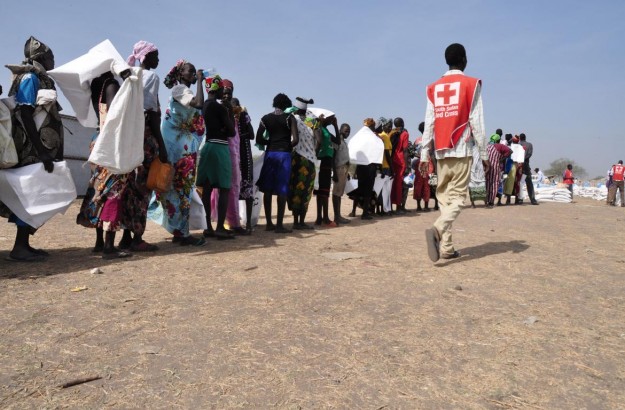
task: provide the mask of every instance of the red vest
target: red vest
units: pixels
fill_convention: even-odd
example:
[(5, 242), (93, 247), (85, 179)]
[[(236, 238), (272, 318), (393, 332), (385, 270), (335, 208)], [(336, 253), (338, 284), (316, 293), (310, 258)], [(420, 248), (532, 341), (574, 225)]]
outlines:
[(613, 181), (623, 181), (624, 179), (625, 170), (625, 166), (621, 164), (617, 164), (613, 166)]
[(443, 77), (427, 87), (427, 96), (429, 100), (434, 106), (435, 117), (434, 124), (434, 134), (435, 150), (441, 150), (450, 149), (455, 146), (467, 127), (475, 93), (478, 84), (481, 84), (481, 80), (460, 74), (451, 74)]

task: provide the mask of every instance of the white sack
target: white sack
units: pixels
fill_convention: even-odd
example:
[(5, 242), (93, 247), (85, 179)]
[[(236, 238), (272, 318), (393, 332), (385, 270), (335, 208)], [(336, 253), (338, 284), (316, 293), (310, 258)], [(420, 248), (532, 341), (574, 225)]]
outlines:
[(145, 126), (143, 104), (143, 92), (142, 69), (133, 67), (131, 76), (126, 79), (110, 105), (105, 122), (97, 139), (88, 161), (91, 163), (105, 167), (113, 174), (124, 174), (132, 171), (144, 161), (144, 136)]
[(512, 149), (511, 159), (516, 163), (523, 163), (525, 159), (525, 149), (520, 144), (514, 143), (509, 147)]
[(98, 122), (97, 117), (92, 105), (90, 85), (92, 80), (111, 70), (111, 64), (114, 62), (125, 64), (125, 61), (109, 40), (105, 40), (91, 49), (84, 55), (48, 72), (68, 100), (80, 124), (86, 127), (94, 128), (98, 126)]
[[(252, 227), (257, 226), (263, 202), (263, 193), (255, 188), (255, 194), (254, 194), (252, 211), (251, 218), (251, 223)], [(239, 200), (239, 206), (241, 222), (243, 225), (247, 225), (246, 200)]]
[(38, 228), (58, 213), (63, 214), (76, 198), (76, 189), (69, 169), (66, 162), (54, 162), (54, 171), (48, 174), (42, 163), (34, 164), (14, 169), (0, 170), (0, 200), (19, 218), (34, 228)]
[(376, 134), (367, 127), (362, 127), (356, 134), (349, 138), (348, 145), (350, 156), (350, 163), (356, 165), (382, 164), (384, 151), (384, 143)]

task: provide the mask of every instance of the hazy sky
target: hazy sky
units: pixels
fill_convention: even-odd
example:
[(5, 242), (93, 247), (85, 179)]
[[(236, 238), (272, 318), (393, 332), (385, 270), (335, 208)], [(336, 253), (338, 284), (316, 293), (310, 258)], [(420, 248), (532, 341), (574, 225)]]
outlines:
[[(110, 39), (124, 57), (130, 53), (135, 42), (142, 39), (158, 45), (161, 63), (156, 71), (162, 79), (179, 58), (187, 59), (199, 68), (212, 67), (235, 83), (235, 95), (247, 106), (256, 128), (259, 117), (270, 111), (273, 97), (278, 92), (315, 99), (316, 105), (336, 112), (340, 122), (347, 122), (357, 129), (365, 117), (403, 117), (414, 140), (418, 133), (417, 127), (425, 112), (425, 87), (445, 72), (444, 50), (452, 41), (465, 44), (469, 61), (466, 74), (482, 78), (486, 127), (490, 135), (497, 127), (511, 133), (525, 132), (535, 149), (531, 165), (545, 168), (556, 158), (567, 156), (586, 168), (591, 176), (602, 175), (612, 163), (625, 158), (625, 140), (620, 123), (625, 116), (625, 79), (609, 76), (625, 62), (625, 1), (526, 1), (520, 2), (476, 0), (454, 1), (349, 1), (253, 0), (184, 2), (111, 0), (104, 2), (31, 0), (22, 16), (23, 3), (2, 1), (0, 12), (2, 19), (1, 64), (21, 62), (24, 42), (32, 34), (53, 48), (58, 66), (77, 57), (104, 39)], [(10, 74), (6, 69), (0, 80), (7, 94)], [(161, 104), (165, 107), (170, 91), (161, 85)]]

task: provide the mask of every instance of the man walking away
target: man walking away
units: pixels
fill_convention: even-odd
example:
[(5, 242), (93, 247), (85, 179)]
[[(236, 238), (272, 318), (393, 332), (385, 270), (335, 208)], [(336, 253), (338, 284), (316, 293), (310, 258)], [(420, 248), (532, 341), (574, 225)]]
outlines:
[(422, 141), (423, 146), (419, 169), (422, 174), (427, 173), (429, 160), (429, 148), (433, 144), (437, 161), (437, 170), (438, 182), (436, 194), (439, 201), (441, 214), (434, 224), (433, 228), (425, 230), (429, 257), (434, 262), (441, 258), (447, 259), (456, 258), (461, 255), (453, 248), (451, 229), (453, 223), (458, 216), (467, 194), (474, 147), (476, 143), (486, 173), (490, 168), (484, 126), (480, 79), (465, 76), (463, 72), (467, 64), (466, 50), (461, 44), (453, 43), (445, 51), (445, 59), (450, 69), (440, 79), (427, 87), (427, 104), (425, 122), (425, 130)]

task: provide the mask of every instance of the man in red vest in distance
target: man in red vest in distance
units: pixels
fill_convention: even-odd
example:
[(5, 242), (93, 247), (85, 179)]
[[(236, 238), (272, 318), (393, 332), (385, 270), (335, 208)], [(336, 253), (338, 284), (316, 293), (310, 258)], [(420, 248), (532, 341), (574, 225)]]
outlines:
[(621, 207), (625, 207), (624, 179), (625, 171), (625, 167), (621, 159), (617, 164), (613, 166), (610, 172), (613, 182), (609, 189), (607, 202), (614, 207), (615, 204), (617, 189), (619, 190), (620, 196)]
[(445, 51), (445, 59), (450, 69), (440, 79), (427, 87), (427, 105), (419, 171), (426, 174), (430, 157), (429, 148), (433, 143), (437, 162), (438, 187), (436, 191), (441, 213), (433, 227), (425, 231), (429, 257), (435, 263), (439, 258), (448, 259), (456, 258), (461, 255), (453, 247), (451, 231), (452, 224), (458, 216), (467, 194), (471, 170), (473, 150), (476, 144), (486, 174), (490, 167), (484, 123), (480, 80), (463, 74), (467, 61), (465, 48), (461, 44), (453, 43)]

